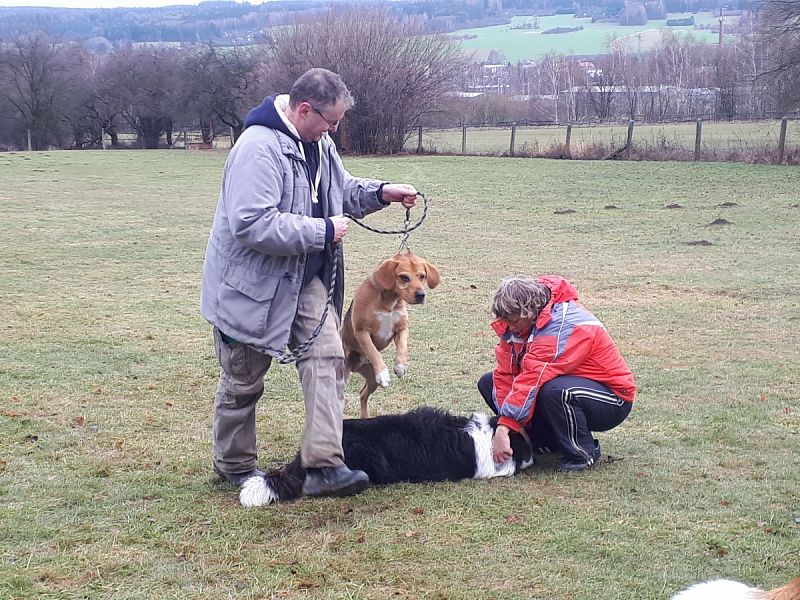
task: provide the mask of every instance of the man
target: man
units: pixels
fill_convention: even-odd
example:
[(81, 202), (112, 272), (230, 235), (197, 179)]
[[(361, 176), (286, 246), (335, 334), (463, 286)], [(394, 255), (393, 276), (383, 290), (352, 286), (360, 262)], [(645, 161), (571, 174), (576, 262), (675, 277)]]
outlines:
[(281, 355), (288, 344), (293, 349), (310, 337), (326, 306), (332, 268), (336, 263), (335, 307), (310, 349), (296, 361), (305, 403), (305, 428), (301, 450), (301, 462), (308, 472), (302, 491), (310, 496), (349, 495), (363, 491), (370, 481), (363, 471), (352, 471), (344, 464), (341, 441), (344, 400), (343, 353), (339, 331), (343, 298), (343, 257), (339, 243), (349, 230), (344, 212), (359, 218), (397, 201), (407, 208), (417, 203), (415, 187), (352, 177), (345, 169), (328, 133), (336, 130), (345, 113), (355, 103), (338, 74), (319, 68), (309, 70), (295, 82), (289, 95), (269, 96), (246, 116), (245, 129), (227, 158), (219, 199), (205, 257), (200, 312), (214, 326), (215, 348), (221, 367), (213, 420), (213, 455), (215, 472), (235, 486), (258, 474), (255, 429), (255, 407), (264, 390), (264, 378), (273, 358)]

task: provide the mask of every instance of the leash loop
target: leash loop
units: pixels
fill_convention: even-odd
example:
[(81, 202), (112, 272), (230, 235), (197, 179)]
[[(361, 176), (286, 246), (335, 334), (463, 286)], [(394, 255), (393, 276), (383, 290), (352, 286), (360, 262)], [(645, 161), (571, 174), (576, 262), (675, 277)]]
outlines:
[(338, 247), (336, 243), (332, 243), (333, 254), (330, 286), (328, 292), (326, 304), (325, 308), (321, 316), (320, 321), (308, 339), (293, 349), (287, 348), (282, 355), (279, 356), (275, 359), (281, 364), (289, 364), (298, 361), (301, 356), (307, 352), (319, 335), (327, 319), (330, 307), (333, 303), (333, 297), (335, 289), (337, 277), (338, 259)]
[(367, 225), (356, 218), (349, 214), (344, 215), (363, 228), (374, 233), (395, 235), (399, 233), (401, 237), (400, 250), (410, 251), (407, 241), (410, 233), (422, 225), (427, 216), (428, 208), (428, 200), (424, 193), (418, 191), (417, 195), (423, 199), (423, 212), (420, 218), (415, 224), (411, 225), (411, 209), (407, 207), (403, 229), (395, 230), (383, 230), (374, 228)]

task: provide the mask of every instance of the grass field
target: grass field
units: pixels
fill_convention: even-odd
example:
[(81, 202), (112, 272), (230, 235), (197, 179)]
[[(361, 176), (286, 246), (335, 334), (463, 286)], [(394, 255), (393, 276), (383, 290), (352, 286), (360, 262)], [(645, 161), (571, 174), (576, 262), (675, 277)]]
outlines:
[[(777, 149), (781, 121), (761, 121), (757, 122), (704, 122), (702, 128), (702, 142), (701, 147), (703, 152), (761, 152), (766, 148)], [(693, 151), (695, 142), (696, 124), (690, 122), (647, 125), (635, 124), (633, 141), (634, 145), (643, 148), (678, 148)], [(571, 136), (571, 150), (578, 156), (592, 146), (598, 144), (615, 148), (624, 146), (627, 135), (627, 124), (619, 124), (608, 126), (587, 126), (573, 125)], [(552, 127), (518, 126), (516, 131), (515, 152), (534, 154), (542, 152), (555, 145), (565, 143), (566, 126)], [(467, 154), (501, 154), (510, 152), (511, 127), (485, 128), (467, 127)], [(423, 130), (423, 146), (426, 150), (442, 153), (461, 153), (462, 130), (458, 128)], [(800, 121), (790, 121), (787, 127), (786, 150), (800, 147)], [(415, 151), (419, 137), (412, 135), (405, 146), (410, 151)]]
[[(550, 52), (562, 54), (594, 55), (608, 52), (610, 40), (652, 29), (668, 29), (681, 35), (691, 34), (697, 42), (713, 43), (717, 42), (717, 35), (709, 30), (700, 30), (693, 27), (666, 27), (666, 20), (651, 20), (644, 26), (622, 26), (612, 23), (591, 23), (590, 18), (576, 18), (572, 15), (553, 15), (538, 18), (540, 29), (513, 29), (525, 23), (532, 21), (533, 17), (513, 17), (511, 24), (454, 31), (452, 35), (461, 38), (464, 49), (495, 49), (503, 52), (507, 60), (513, 63), (528, 60), (534, 60)], [(558, 27), (577, 27), (582, 25), (584, 30), (568, 33), (543, 35), (542, 31)], [(696, 25), (709, 25), (716, 22), (716, 17), (709, 13), (695, 15)], [(671, 19), (689, 15), (670, 15)]]
[[(576, 282), (584, 302), (608, 327), (637, 376), (640, 392), (632, 416), (617, 429), (599, 436), (604, 452), (618, 459), (580, 476), (559, 475), (548, 461), (511, 480), (379, 487), (351, 499), (305, 500), (258, 510), (242, 510), (233, 491), (215, 484), (210, 461), (211, 409), (218, 374), (209, 327), (197, 312), (200, 272), (225, 154), (221, 152), (81, 152), (0, 154), (0, 313), (0, 598), (535, 598), (543, 600), (661, 599), (699, 579), (724, 576), (770, 588), (800, 573), (800, 475), (796, 466), (800, 435), (800, 250), (796, 230), (800, 173), (796, 168), (714, 163), (591, 162), (465, 157), (345, 158), (352, 173), (414, 183), (431, 198), (429, 217), (410, 239), (412, 249), (439, 265), (444, 279), (424, 307), (412, 308), (411, 369), (407, 378), (372, 396), (375, 413), (396, 412), (427, 403), (462, 413), (483, 408), (474, 381), (493, 364), (488, 302), (499, 278), (512, 273), (559, 272)], [(260, 460), (267, 467), (289, 459), (298, 447), (303, 407), (293, 368), (275, 366), (258, 412)], [(355, 228), (347, 239), (348, 291), (398, 245), (398, 239)], [(375, 227), (398, 227), (403, 211), (389, 209), (369, 219)], [(349, 384), (347, 413), (357, 415), (356, 381)]]

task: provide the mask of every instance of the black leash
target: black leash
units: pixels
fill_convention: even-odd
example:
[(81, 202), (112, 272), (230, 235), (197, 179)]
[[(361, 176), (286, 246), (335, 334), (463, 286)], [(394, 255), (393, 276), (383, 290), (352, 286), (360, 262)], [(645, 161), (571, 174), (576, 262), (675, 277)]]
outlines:
[(374, 233), (385, 234), (401, 234), (401, 239), (399, 252), (404, 250), (410, 251), (407, 241), (410, 233), (422, 225), (427, 215), (428, 209), (428, 200), (424, 193), (418, 192), (417, 195), (423, 198), (423, 213), (419, 219), (414, 225), (410, 225), (411, 219), (411, 209), (407, 207), (403, 229), (399, 230), (382, 230), (371, 227), (365, 224), (351, 215), (347, 214), (344, 215), (363, 228)]
[(331, 277), (330, 285), (325, 308), (321, 316), (320, 321), (308, 339), (293, 349), (287, 348), (281, 356), (277, 357), (277, 361), (281, 364), (289, 364), (297, 361), (301, 356), (307, 352), (319, 335), (328, 316), (330, 306), (332, 306), (337, 276), (338, 258), (338, 247), (337, 243), (332, 243), (333, 255)]

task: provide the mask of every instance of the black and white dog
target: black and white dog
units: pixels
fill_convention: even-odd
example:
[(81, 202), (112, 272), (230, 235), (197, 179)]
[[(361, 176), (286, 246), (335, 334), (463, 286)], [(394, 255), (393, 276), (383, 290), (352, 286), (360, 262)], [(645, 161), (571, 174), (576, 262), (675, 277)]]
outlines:
[[(469, 418), (455, 415), (430, 407), (421, 407), (405, 414), (385, 415), (367, 419), (347, 419), (343, 421), (343, 446), (347, 467), (366, 471), (372, 484), (384, 484), (405, 482), (455, 481), (469, 478), (482, 479), (515, 475), (534, 463), (530, 441), (518, 433), (511, 433), (513, 457), (501, 465), (495, 464), (492, 455), (492, 441), (497, 419), (476, 411)], [(261, 477), (252, 477), (245, 482), (240, 493), (240, 501), (243, 506), (252, 507), (294, 500), (300, 497), (305, 474), (298, 455), (292, 462)]]

